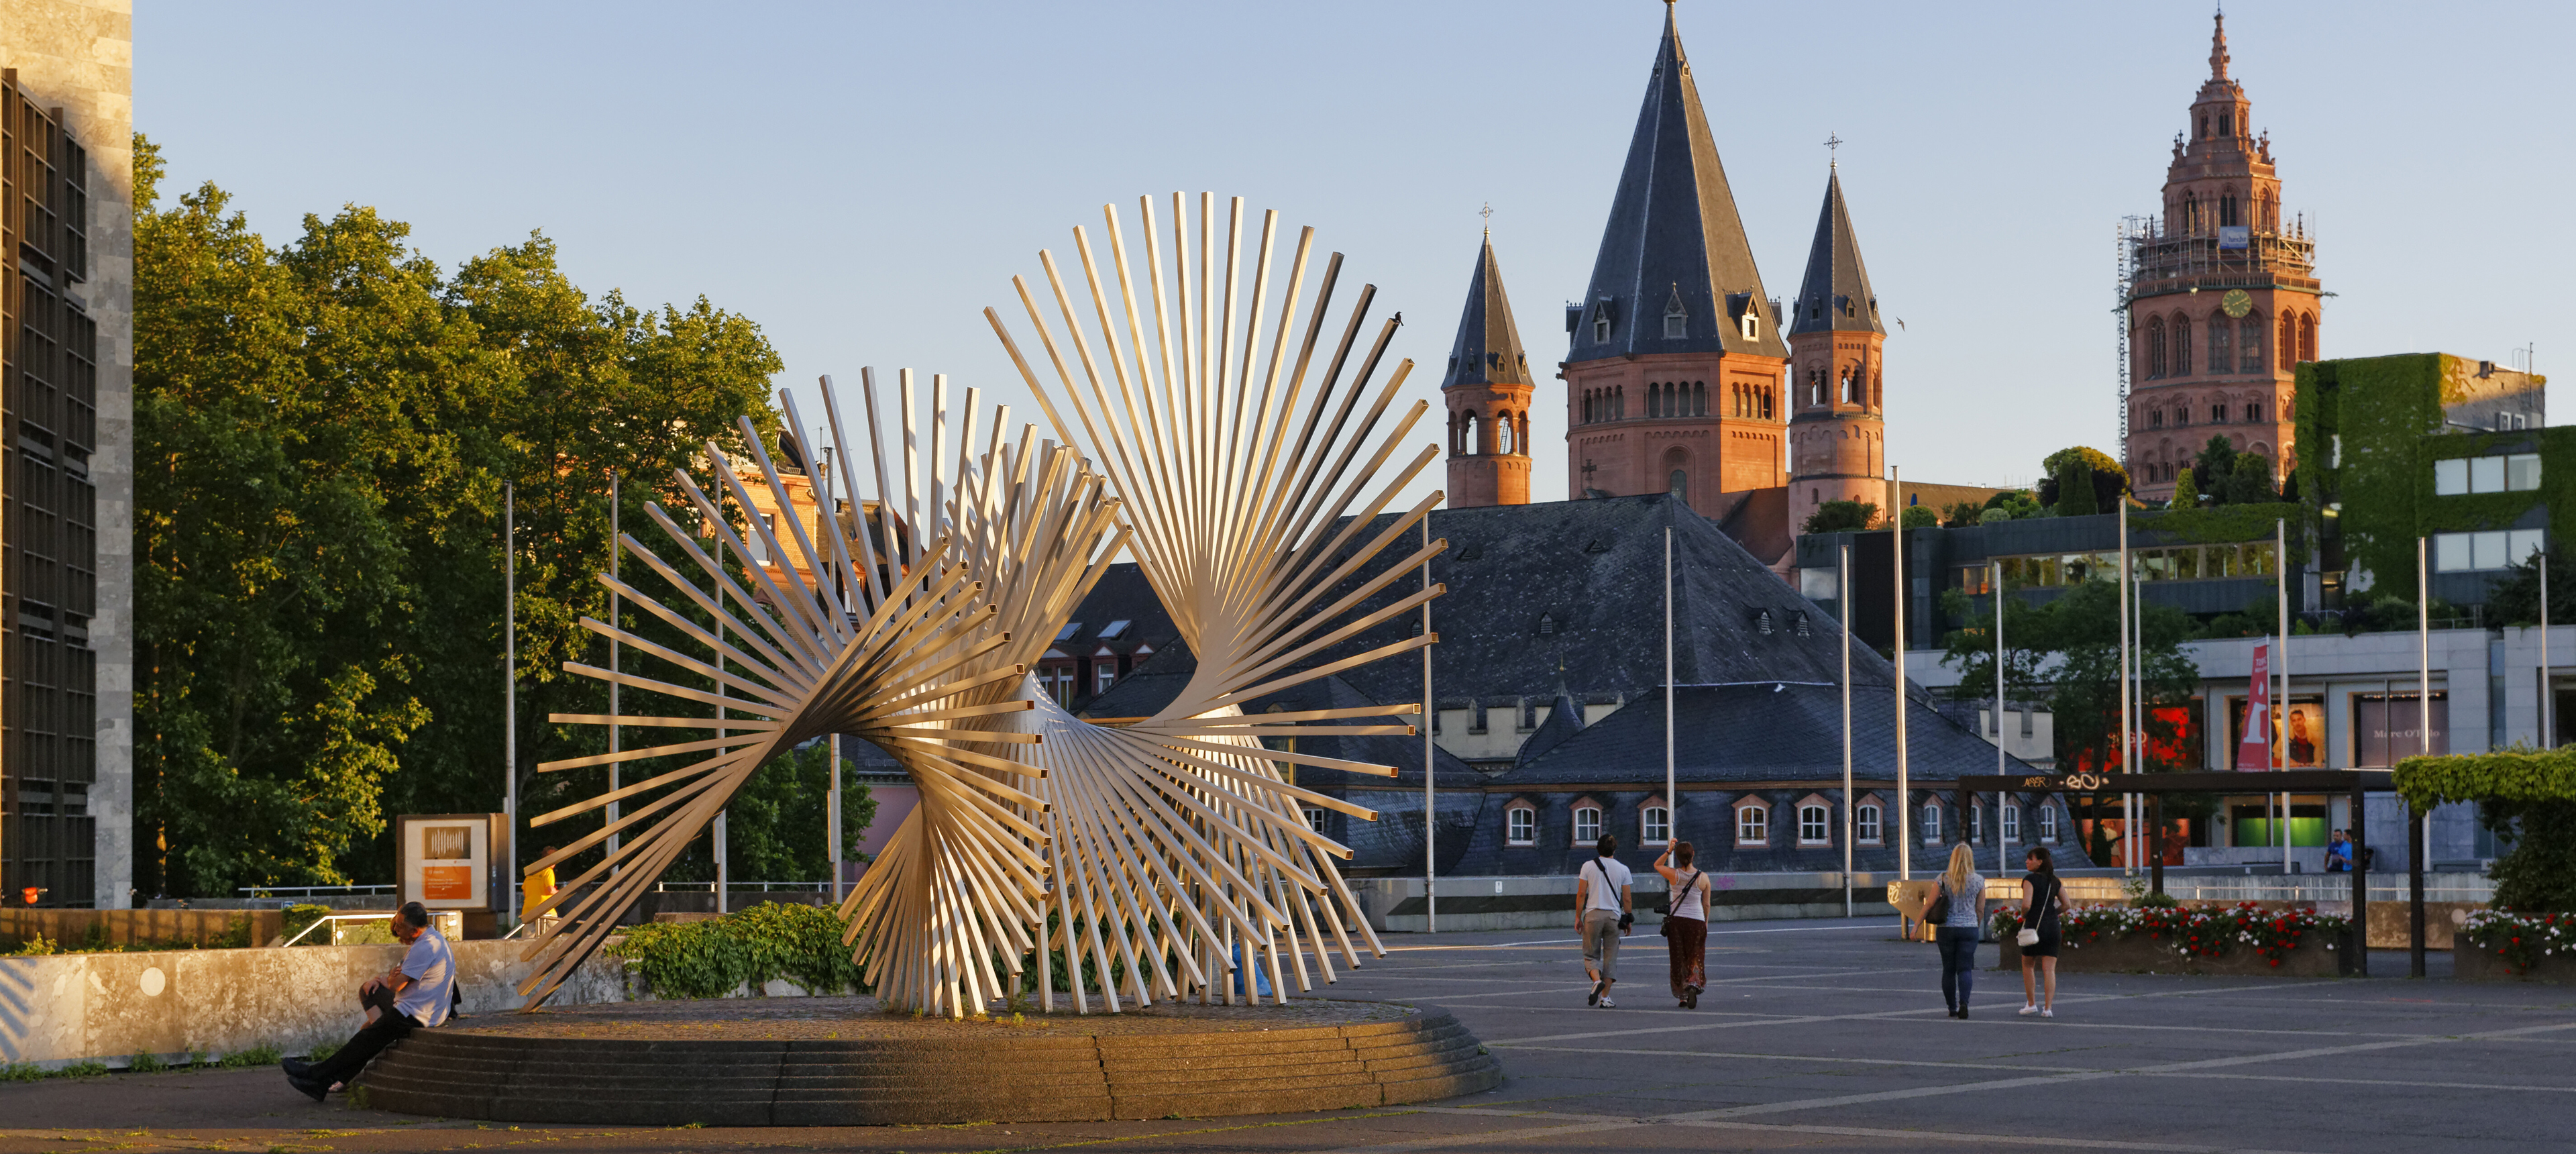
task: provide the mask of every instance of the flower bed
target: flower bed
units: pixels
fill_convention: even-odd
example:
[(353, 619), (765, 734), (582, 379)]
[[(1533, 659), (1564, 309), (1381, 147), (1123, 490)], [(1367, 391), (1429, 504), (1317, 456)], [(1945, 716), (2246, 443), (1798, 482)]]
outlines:
[[(2289, 966), (2287, 973), (2336, 972), (2331, 955), (2346, 939), (2351, 919), (2307, 909), (2267, 911), (2250, 902), (2222, 909), (2204, 910), (2179, 907), (2075, 906), (2063, 914), (2061, 967), (2090, 947), (2105, 961), (2153, 960), (2160, 955), (2174, 955), (2190, 969), (2214, 968), (2211, 963), (2233, 963), (2222, 968), (2255, 973), (2283, 970), (2285, 962), (2309, 961)], [(2019, 909), (2005, 908), (1993, 918), (1994, 936), (2005, 945), (2005, 964), (2016, 964), (2019, 952), (2013, 941), (2021, 926)], [(2148, 947), (2146, 958), (2138, 959), (2138, 946)]]
[(2522, 977), (2561, 982), (2576, 980), (2576, 914), (2528, 914), (2481, 909), (2469, 914), (2454, 933), (2455, 944), (2465, 939), (2471, 947), (2454, 952), (2459, 976), (2465, 978)]

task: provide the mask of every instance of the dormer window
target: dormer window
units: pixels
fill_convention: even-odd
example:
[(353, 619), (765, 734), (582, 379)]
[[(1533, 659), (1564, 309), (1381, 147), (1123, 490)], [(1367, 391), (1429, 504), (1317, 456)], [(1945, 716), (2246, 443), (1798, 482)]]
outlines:
[(1740, 336), (1747, 341), (1753, 341), (1758, 339), (1758, 327), (1759, 319), (1757, 315), (1749, 311), (1740, 318)]
[(1808, 614), (1801, 611), (1793, 614), (1793, 631), (1794, 635), (1802, 638), (1811, 636)]
[(1759, 634), (1766, 636), (1773, 634), (1773, 617), (1768, 609), (1757, 611), (1755, 618), (1755, 626)]
[(1540, 636), (1552, 636), (1556, 631), (1556, 623), (1552, 615), (1542, 614), (1538, 622), (1537, 632)]
[(1688, 314), (1676, 283), (1663, 315), (1664, 339), (1680, 339), (1688, 336)]
[(1604, 298), (1596, 302), (1592, 314), (1592, 329), (1595, 343), (1607, 344), (1610, 339), (1613, 318), (1610, 299)]

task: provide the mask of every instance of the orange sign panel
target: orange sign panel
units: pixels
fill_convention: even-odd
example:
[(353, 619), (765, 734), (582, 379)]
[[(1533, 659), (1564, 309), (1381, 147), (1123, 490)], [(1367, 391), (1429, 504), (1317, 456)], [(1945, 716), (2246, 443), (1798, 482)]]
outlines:
[(472, 899), (472, 867), (465, 865), (423, 865), (421, 869), (421, 894), (424, 901), (467, 901)]

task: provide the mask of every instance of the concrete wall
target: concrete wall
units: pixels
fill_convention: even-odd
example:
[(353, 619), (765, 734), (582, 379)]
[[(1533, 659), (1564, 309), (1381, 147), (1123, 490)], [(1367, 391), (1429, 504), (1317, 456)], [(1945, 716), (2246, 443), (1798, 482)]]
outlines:
[[(404, 947), (380, 945), (173, 951), (0, 958), (0, 1060), (56, 1067), (87, 1059), (122, 1068), (140, 1051), (175, 1060), (198, 1050), (218, 1057), (268, 1044), (294, 1055), (322, 1042), (342, 1042), (364, 1022), (354, 994), (360, 981), (396, 966)], [(455, 943), (466, 1013), (498, 1014), (519, 1004), (515, 984), (527, 975), (526, 942), (472, 941)], [(614, 959), (594, 958), (549, 1003), (585, 1004), (626, 1000), (625, 964)]]
[(78, 295), (97, 328), (97, 442), (90, 466), (95, 489), (96, 599), (89, 644), (96, 655), (95, 780), (88, 793), (88, 809), (95, 822), (95, 905), (126, 909), (133, 886), (133, 497), (132, 6), (130, 0), (0, 0), (0, 67), (17, 69), (21, 86), (57, 105), (90, 159), (89, 277)]
[[(1574, 875), (1549, 876), (1469, 876), (1437, 878), (1437, 928), (1441, 932), (1523, 929), (1573, 929)], [(1844, 916), (1842, 875), (1834, 872), (1711, 875), (1715, 921)], [(1349, 881), (1370, 925), (1382, 932), (1424, 932), (1427, 918), (1421, 878), (1368, 878)], [(1890, 873), (1853, 872), (1854, 915), (1892, 916), (1895, 910), (1884, 898)], [(1652, 910), (1664, 897), (1665, 881), (1650, 871), (1637, 871), (1632, 892), (1637, 923), (1652, 927), (1662, 920)]]

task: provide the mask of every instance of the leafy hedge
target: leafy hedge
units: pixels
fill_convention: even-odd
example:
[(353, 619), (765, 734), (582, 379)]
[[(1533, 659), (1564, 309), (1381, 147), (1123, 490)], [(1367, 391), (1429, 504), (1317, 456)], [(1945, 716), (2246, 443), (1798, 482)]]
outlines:
[(2512, 837), (2511, 848), (2490, 867), (2489, 875), (2496, 883), (2495, 906), (2511, 911), (2576, 913), (2576, 747), (2540, 751), (2521, 748), (2496, 752), (2414, 757), (2401, 760), (2394, 769), (2397, 792), (2419, 811), (2452, 801), (2478, 801), (2481, 821), (2489, 828)]
[(657, 996), (665, 998), (719, 998), (747, 984), (754, 988), (781, 977), (816, 995), (839, 994), (856, 990), (861, 975), (851, 960), (851, 948), (842, 942), (843, 924), (834, 910), (814, 906), (768, 902), (719, 918), (691, 922), (655, 923), (630, 929), (606, 952), (634, 963)]

